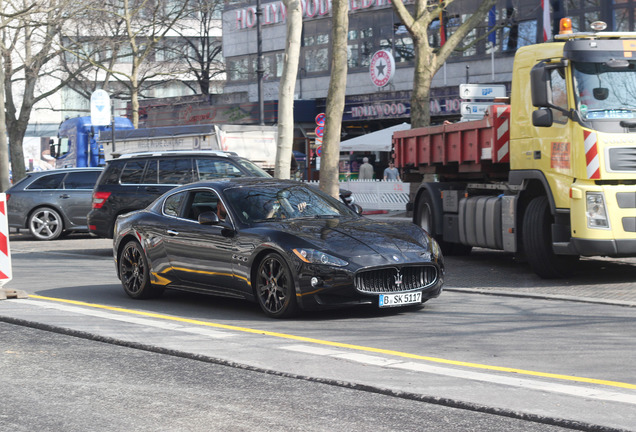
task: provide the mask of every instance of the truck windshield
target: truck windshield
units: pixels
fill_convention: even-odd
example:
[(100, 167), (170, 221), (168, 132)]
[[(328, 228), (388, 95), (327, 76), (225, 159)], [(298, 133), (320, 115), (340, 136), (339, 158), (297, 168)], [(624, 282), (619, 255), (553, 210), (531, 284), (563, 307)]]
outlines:
[(605, 63), (573, 62), (574, 80), (576, 103), (577, 108), (583, 119), (589, 120), (600, 119), (629, 119), (636, 118), (636, 61), (611, 60)]

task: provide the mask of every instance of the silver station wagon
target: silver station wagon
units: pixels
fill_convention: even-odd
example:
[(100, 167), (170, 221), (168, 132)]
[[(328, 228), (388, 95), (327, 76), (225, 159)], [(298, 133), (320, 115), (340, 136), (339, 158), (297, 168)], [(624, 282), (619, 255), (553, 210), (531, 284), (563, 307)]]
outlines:
[(28, 228), (33, 237), (39, 240), (53, 240), (58, 238), (64, 233), (75, 231), (88, 232), (87, 215), (91, 208), (93, 188), (103, 168), (69, 168), (65, 169), (34, 172), (28, 172), (27, 176), (6, 191), (7, 199), (8, 222), (10, 227), (21, 229)]

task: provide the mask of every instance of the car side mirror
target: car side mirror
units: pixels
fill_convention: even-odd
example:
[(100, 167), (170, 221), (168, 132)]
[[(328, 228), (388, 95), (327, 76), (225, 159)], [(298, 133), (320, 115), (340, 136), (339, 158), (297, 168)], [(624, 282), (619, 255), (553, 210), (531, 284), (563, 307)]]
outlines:
[(363, 211), (362, 207), (359, 205), (355, 203), (354, 202), (351, 206), (355, 213), (359, 215), (361, 215)]
[(532, 112), (532, 122), (535, 127), (551, 127), (553, 124), (553, 114), (551, 108), (542, 108), (544, 109), (539, 109)]
[(215, 212), (209, 211), (205, 211), (207, 212), (202, 212), (198, 217), (198, 222), (202, 225), (217, 225), (221, 222), (220, 221), (217, 214)]

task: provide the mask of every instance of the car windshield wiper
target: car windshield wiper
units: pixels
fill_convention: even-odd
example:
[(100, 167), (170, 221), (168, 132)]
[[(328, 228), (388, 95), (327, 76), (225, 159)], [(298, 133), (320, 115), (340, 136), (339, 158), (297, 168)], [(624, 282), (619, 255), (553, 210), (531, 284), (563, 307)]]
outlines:
[(296, 217), (293, 219), (328, 219), (339, 218), (343, 216), (341, 215), (308, 215), (306, 216), (302, 216)]

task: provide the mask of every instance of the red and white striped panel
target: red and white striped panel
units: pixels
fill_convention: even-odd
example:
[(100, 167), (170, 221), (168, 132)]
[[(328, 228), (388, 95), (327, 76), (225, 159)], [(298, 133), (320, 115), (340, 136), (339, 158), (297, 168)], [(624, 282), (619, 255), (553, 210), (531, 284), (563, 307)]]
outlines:
[(9, 232), (7, 215), (6, 194), (0, 192), (0, 287), (12, 279), (12, 272), (10, 252), (9, 241)]
[(495, 126), (497, 135), (494, 152), (494, 158), (493, 162), (505, 163), (509, 161), (510, 122), (510, 105), (501, 105), (495, 107)]
[(584, 135), (584, 145), (586, 157), (586, 161), (587, 175), (589, 179), (600, 179), (600, 165), (597, 142), (597, 135), (595, 132), (587, 131), (583, 131)]

